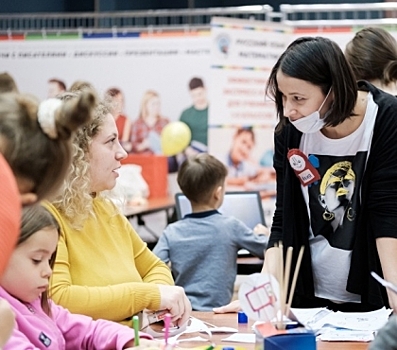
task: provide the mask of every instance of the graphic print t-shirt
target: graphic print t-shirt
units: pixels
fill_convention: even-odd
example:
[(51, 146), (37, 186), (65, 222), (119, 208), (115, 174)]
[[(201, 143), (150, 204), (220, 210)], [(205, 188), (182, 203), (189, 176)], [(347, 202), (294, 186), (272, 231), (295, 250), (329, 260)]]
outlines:
[(350, 293), (345, 290), (350, 266), (352, 250), (355, 238), (356, 224), (356, 219), (360, 209), (360, 191), (364, 172), (371, 144), (374, 125), (378, 107), (372, 99), (372, 94), (368, 93), (368, 100), (367, 109), (363, 121), (357, 130), (350, 135), (341, 139), (329, 139), (320, 132), (309, 134), (303, 134), (301, 141), (300, 148), (305, 154), (314, 156), (317, 169), (321, 177), (319, 181), (307, 187), (301, 186), (306, 202), (311, 225), (311, 230), (309, 240), (311, 252), (315, 290), (315, 296), (339, 302), (361, 302), (360, 295)]

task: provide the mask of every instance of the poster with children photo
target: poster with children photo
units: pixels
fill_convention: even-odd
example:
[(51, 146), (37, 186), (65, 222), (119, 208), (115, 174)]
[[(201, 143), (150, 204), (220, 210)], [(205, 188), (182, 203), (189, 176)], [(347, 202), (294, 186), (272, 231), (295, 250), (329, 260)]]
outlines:
[[(209, 152), (215, 156), (227, 166), (228, 170), (228, 176), (226, 182), (226, 191), (260, 191), (262, 199), (275, 196), (275, 174), (272, 163), (273, 153), (273, 128), (262, 126), (223, 126), (209, 128)], [(226, 140), (220, 143), (219, 140)]]

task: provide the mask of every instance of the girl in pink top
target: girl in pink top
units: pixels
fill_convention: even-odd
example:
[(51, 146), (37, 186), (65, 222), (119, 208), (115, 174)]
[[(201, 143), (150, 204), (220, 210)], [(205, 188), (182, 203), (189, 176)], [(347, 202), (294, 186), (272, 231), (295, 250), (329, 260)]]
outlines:
[[(126, 349), (134, 346), (134, 332), (132, 328), (104, 320), (94, 320), (89, 317), (71, 313), (67, 310), (55, 304), (48, 299), (47, 290), (55, 258), (59, 232), (59, 226), (50, 213), (40, 205), (23, 208), (21, 232), (17, 246), (12, 254), (4, 274), (0, 280), (0, 298), (7, 300), (15, 312), (16, 324), (11, 337), (5, 345), (3, 350), (26, 349), (60, 350), (65, 349)], [(140, 332), (140, 337), (151, 339), (151, 336)], [(140, 339), (140, 344), (147, 343), (153, 341)]]

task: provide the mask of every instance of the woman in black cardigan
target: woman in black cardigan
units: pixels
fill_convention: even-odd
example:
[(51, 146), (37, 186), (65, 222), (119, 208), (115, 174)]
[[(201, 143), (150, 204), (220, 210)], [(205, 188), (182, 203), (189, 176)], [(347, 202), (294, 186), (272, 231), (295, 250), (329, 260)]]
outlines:
[[(393, 283), (397, 283), (397, 137), (397, 99), (364, 81), (357, 83), (350, 66), (338, 45), (329, 39), (321, 37), (303, 37), (294, 41), (281, 56), (271, 71), (266, 92), (275, 102), (279, 121), (275, 131), (275, 145), (274, 166), (277, 178), (277, 199), (269, 243), (265, 258), (264, 269), (277, 276), (278, 254), (277, 244), (283, 241), (284, 253), (289, 246), (294, 247), (291, 267), (295, 267), (300, 246), (305, 247), (292, 305), (294, 307), (328, 307), (333, 310), (348, 311), (368, 311), (390, 306), (397, 311), (397, 295), (388, 293), (369, 273), (374, 271)], [(231, 311), (235, 304), (214, 311), (219, 312)]]

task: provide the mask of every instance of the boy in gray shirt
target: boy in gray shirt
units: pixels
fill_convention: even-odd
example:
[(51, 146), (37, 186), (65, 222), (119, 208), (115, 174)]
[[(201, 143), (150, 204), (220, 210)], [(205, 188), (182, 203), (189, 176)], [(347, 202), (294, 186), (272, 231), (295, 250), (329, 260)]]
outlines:
[(225, 191), (225, 181), (227, 174), (227, 170), (224, 164), (214, 157), (206, 153), (202, 153), (186, 159), (179, 169), (177, 181), (183, 193), (190, 201), (192, 208), (192, 214), (188, 214), (181, 220), (167, 226), (153, 251), (162, 261), (171, 263), (172, 272), (175, 279), (175, 284), (183, 287), (192, 305), (193, 310), (209, 311), (213, 308), (228, 304), (231, 300), (237, 269), (237, 254), (240, 249), (245, 249), (254, 255), (263, 258), (268, 240), (268, 230), (262, 235), (256, 234), (241, 221), (234, 217), (222, 215), (217, 209), (222, 205)]

